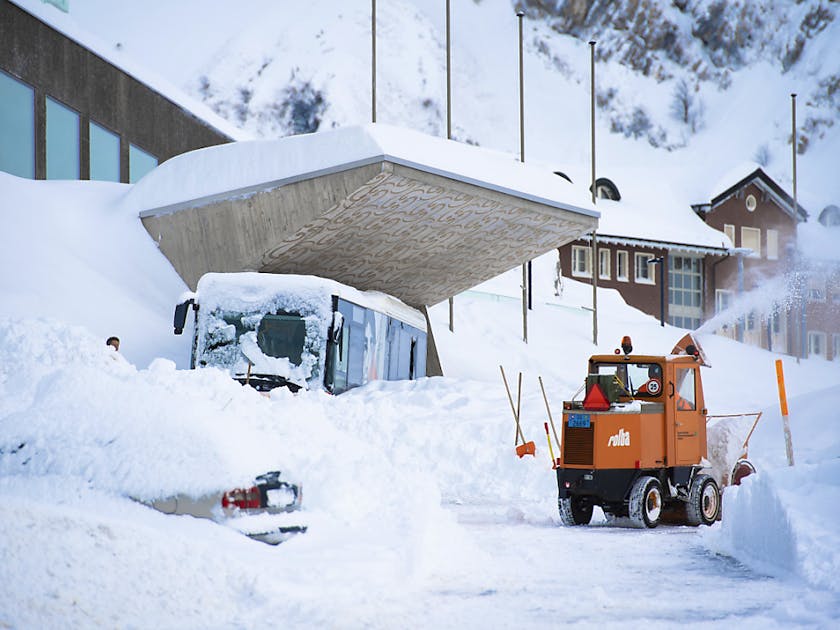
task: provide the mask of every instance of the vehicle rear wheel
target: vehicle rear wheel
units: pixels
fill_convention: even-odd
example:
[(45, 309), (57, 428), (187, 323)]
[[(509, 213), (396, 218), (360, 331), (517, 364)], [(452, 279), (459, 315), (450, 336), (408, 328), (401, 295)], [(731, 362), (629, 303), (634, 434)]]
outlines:
[(591, 519), (593, 511), (593, 504), (588, 498), (573, 495), (568, 497), (559, 499), (558, 503), (561, 520), (564, 525), (569, 526), (584, 525), (589, 523)]
[(689, 525), (711, 525), (717, 519), (720, 508), (720, 493), (716, 482), (711, 476), (704, 474), (696, 476), (692, 482), (689, 492), (688, 502), (686, 508), (686, 520)]
[(661, 484), (656, 478), (649, 476), (642, 476), (635, 482), (631, 490), (629, 500), (629, 516), (634, 525), (638, 527), (655, 528), (659, 523), (663, 502)]

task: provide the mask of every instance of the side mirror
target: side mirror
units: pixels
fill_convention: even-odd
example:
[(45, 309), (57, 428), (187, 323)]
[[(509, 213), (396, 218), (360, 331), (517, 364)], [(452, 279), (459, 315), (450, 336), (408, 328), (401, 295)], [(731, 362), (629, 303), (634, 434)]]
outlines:
[(333, 317), (332, 326), (329, 334), (330, 336), (330, 341), (337, 344), (340, 340), (342, 335), (343, 323), (343, 316), (340, 312), (336, 311), (333, 313)]
[(185, 325), (187, 313), (190, 305), (194, 304), (194, 299), (190, 299), (178, 305), (175, 307), (173, 326), (174, 324), (174, 334), (178, 335), (182, 334)]

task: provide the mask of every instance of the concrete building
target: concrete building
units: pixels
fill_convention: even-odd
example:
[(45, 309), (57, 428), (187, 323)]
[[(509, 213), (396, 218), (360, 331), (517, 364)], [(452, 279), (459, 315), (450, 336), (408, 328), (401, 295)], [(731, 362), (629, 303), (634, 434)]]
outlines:
[(191, 100), (171, 88), (157, 87), (138, 70), (128, 71), (109, 58), (119, 56), (118, 52), (98, 49), (56, 8), (44, 5), (38, 17), (22, 3), (0, 0), (0, 169), (21, 177), (40, 179), (87, 179), (134, 183), (161, 162), (186, 151), (231, 141), (237, 135), (230, 125), (213, 115), (197, 116)]

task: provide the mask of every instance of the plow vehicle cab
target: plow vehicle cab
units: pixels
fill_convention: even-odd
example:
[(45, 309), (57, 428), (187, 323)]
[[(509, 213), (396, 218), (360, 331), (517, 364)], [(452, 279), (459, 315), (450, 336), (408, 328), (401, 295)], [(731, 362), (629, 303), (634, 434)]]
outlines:
[(559, 492), (559, 510), (564, 525), (589, 524), (595, 504), (600, 506), (608, 517), (625, 517), (636, 527), (655, 527), (663, 516), (692, 525), (711, 524), (718, 518), (720, 509), (720, 489), (714, 478), (702, 471), (707, 465), (706, 409), (699, 366), (706, 365), (698, 347), (692, 344), (675, 349), (675, 354), (663, 356), (633, 355), (630, 337), (625, 337), (615, 355), (597, 355), (590, 357), (583, 401), (564, 401), (561, 457), (556, 470)]

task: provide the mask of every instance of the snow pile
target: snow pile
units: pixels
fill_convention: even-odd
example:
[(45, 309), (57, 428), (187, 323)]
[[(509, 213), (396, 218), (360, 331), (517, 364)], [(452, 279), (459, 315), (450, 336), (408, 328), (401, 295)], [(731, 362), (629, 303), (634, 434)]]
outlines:
[[(137, 370), (95, 338), (79, 330), (68, 329), (55, 322), (13, 321), (0, 325), (0, 364), (17, 367), (2, 378), (4, 412), (1, 416), (0, 473), (4, 476), (73, 478), (95, 490), (147, 501), (182, 493), (196, 497), (249, 484), (257, 474), (282, 469), (285, 478), (305, 483), (307, 509), (317, 521), (341, 521), (347, 528), (393, 528), (405, 537), (404, 514), (440, 515), (440, 498), (435, 484), (421, 471), (408, 471), (377, 455), (376, 449), (332, 424), (332, 398), (318, 391), (297, 397), (284, 390), (275, 393), (272, 401), (233, 381), (221, 370), (177, 371), (171, 361), (157, 360), (146, 370)], [(326, 444), (341, 450), (336, 458)], [(41, 353), (28, 351), (42, 343)]]
[(102, 345), (111, 334), (121, 338), (121, 350), (131, 362), (144, 367), (157, 356), (165, 356), (184, 366), (189, 365), (189, 347), (181, 344), (171, 333), (172, 310), (178, 295), (184, 291), (184, 284), (166, 259), (161, 256), (135, 214), (122, 212), (119, 203), (131, 186), (104, 182), (60, 181), (32, 181), (0, 172), (3, 211), (0, 215), (0, 240), (0, 316), (9, 315), (26, 318), (51, 317), (67, 324), (81, 325), (101, 337)]
[(840, 404), (840, 387), (836, 386), (789, 400), (789, 407), (795, 467), (787, 467), (781, 417), (778, 407), (766, 410), (750, 443), (750, 457), (758, 469), (758, 474), (747, 477), (740, 487), (728, 487), (724, 493), (723, 518), (720, 524), (705, 534), (706, 541), (713, 549), (733, 556), (762, 572), (798, 575), (818, 587), (840, 592), (836, 577), (840, 568), (837, 527), (840, 517), (840, 441), (833, 422)]

